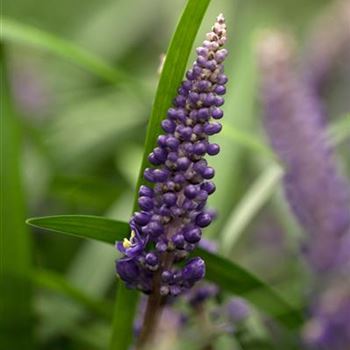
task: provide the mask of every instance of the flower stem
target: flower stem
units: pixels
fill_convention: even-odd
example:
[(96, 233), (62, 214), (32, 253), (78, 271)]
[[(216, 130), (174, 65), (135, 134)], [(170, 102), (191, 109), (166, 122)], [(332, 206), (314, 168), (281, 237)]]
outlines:
[(212, 350), (214, 349), (213, 342), (215, 336), (215, 332), (213, 332), (213, 327), (203, 304), (199, 304), (195, 309), (195, 311), (198, 321), (198, 325), (200, 326), (200, 330), (202, 334), (206, 335), (206, 338), (204, 338), (204, 342), (201, 348), (201, 350)]
[(163, 306), (162, 300), (163, 298), (159, 293), (153, 293), (149, 296), (147, 304), (141, 332), (137, 340), (136, 346), (136, 350), (141, 350), (145, 349), (147, 345), (150, 345), (153, 340), (154, 335), (162, 312)]
[[(153, 283), (152, 294), (149, 295), (143, 322), (143, 324), (141, 332), (137, 340), (135, 350), (142, 350), (146, 348), (146, 346), (150, 345), (153, 340), (154, 335), (165, 303), (165, 298), (160, 293), (161, 277), (161, 273), (162, 269), (159, 269), (155, 275), (154, 274)], [(171, 264), (173, 260), (173, 254), (165, 253), (161, 259), (162, 263), (161, 265), (163, 269), (168, 268)]]

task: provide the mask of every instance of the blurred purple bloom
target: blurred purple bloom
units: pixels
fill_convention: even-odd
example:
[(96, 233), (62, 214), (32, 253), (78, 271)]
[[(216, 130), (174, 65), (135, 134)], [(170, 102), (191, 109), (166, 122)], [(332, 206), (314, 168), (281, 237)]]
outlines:
[(209, 283), (200, 283), (195, 287), (191, 289), (187, 297), (189, 304), (193, 307), (197, 307), (202, 304), (209, 299), (213, 298), (217, 296), (219, 292), (219, 289), (217, 285)]
[(209, 252), (213, 253), (217, 252), (218, 248), (218, 246), (217, 242), (208, 239), (202, 238), (200, 242), (199, 241), (199, 246), (203, 249), (208, 251)]
[(344, 180), (339, 174), (330, 146), (327, 141), (326, 131), (323, 124), (318, 100), (310, 93), (307, 87), (298, 80), (297, 73), (293, 68), (293, 58), (291, 41), (289, 37), (272, 33), (260, 46), (259, 56), (262, 75), (262, 90), (266, 116), (265, 125), (273, 147), (285, 165), (286, 173), (284, 179), (285, 190), (289, 202), (296, 216), (310, 237), (306, 246), (306, 254), (313, 268), (318, 271), (324, 271), (337, 267), (341, 241), (350, 223), (349, 190)]
[(158, 144), (148, 158), (153, 167), (144, 171), (144, 179), (153, 184), (153, 188), (141, 185), (138, 202), (141, 211), (136, 212), (130, 220), (131, 238), (117, 243), (118, 250), (125, 255), (117, 263), (117, 272), (128, 285), (147, 293), (153, 292), (155, 285), (154, 279), (160, 279), (159, 290), (162, 295), (171, 295), (176, 296), (204, 277), (205, 271), (204, 261), (198, 257), (186, 261), (183, 268), (175, 267), (173, 263), (186, 259), (190, 252), (194, 250), (201, 238), (203, 228), (209, 225), (213, 219), (213, 213), (204, 209), (208, 196), (215, 191), (215, 185), (211, 180), (214, 176), (214, 169), (210, 167), (204, 158), (205, 154), (216, 155), (220, 149), (218, 145), (209, 143), (208, 137), (221, 131), (221, 125), (217, 120), (224, 115), (220, 107), (224, 101), (222, 96), (225, 92), (225, 85), (227, 78), (223, 73), (223, 63), (228, 51), (222, 48), (226, 40), (226, 27), (224, 19), (220, 14), (202, 46), (197, 49), (197, 58), (178, 90), (178, 95), (173, 101), (173, 107), (168, 110), (167, 117), (161, 122), (165, 134), (158, 136)]
[(18, 107), (24, 115), (29, 117), (32, 119), (40, 119), (48, 112), (53, 96), (50, 94), (50, 90), (44, 75), (40, 71), (35, 63), (30, 60), (24, 58), (19, 62), (14, 61), (12, 77), (11, 81), (15, 100)]
[(306, 342), (317, 349), (320, 347), (325, 349), (340, 350), (345, 350), (349, 349), (350, 343), (350, 284), (346, 281), (336, 281), (333, 286), (327, 289), (321, 296), (313, 306), (311, 319), (307, 324), (304, 331), (304, 338)]
[(310, 85), (301, 83), (293, 66), (293, 52), (290, 38), (281, 34), (271, 34), (260, 47), (259, 56), (263, 79), (263, 96), (266, 113), (266, 128), (274, 148), (285, 164), (286, 172), (284, 183), (288, 200), (296, 216), (309, 236), (305, 252), (312, 268), (317, 273), (316, 278), (321, 291), (314, 294), (311, 310), (311, 319), (305, 328), (304, 338), (311, 347), (338, 350), (345, 350), (349, 348), (350, 340), (350, 301), (349, 268), (350, 224), (349, 189), (344, 179), (339, 175), (331, 149), (327, 141), (325, 128), (322, 121), (319, 102), (315, 96), (310, 93)]
[(236, 297), (232, 297), (225, 306), (225, 309), (227, 313), (228, 320), (232, 322), (233, 323), (238, 323), (244, 321), (249, 315), (251, 311), (249, 306), (247, 302), (244, 299)]

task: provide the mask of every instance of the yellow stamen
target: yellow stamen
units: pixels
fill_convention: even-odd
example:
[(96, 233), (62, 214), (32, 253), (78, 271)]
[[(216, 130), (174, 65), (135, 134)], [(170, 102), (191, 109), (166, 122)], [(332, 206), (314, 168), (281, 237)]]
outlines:
[(132, 245), (132, 240), (135, 236), (135, 232), (133, 231), (132, 230), (130, 237), (130, 239), (124, 238), (123, 243), (123, 247), (126, 249), (131, 247)]

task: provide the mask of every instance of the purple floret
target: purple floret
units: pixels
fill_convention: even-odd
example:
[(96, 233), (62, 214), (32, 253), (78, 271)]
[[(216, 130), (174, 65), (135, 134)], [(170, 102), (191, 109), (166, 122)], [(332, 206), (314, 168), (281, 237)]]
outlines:
[[(223, 72), (223, 63), (228, 51), (222, 47), (226, 41), (226, 26), (223, 16), (219, 15), (212, 29), (201, 47), (197, 49), (197, 58), (178, 90), (178, 94), (173, 101), (173, 106), (167, 111), (167, 118), (160, 123), (164, 133), (158, 137), (157, 145), (147, 159), (154, 166), (144, 170), (144, 178), (150, 185), (140, 187), (138, 203), (141, 210), (134, 214), (130, 221), (132, 233), (131, 238), (117, 244), (118, 250), (124, 255), (117, 263), (117, 272), (127, 285), (147, 293), (152, 292), (157, 287), (162, 295), (178, 295), (191, 287), (205, 275), (205, 262), (198, 257), (187, 260), (188, 256), (196, 247), (201, 239), (202, 229), (211, 223), (213, 216), (205, 207), (208, 196), (215, 191), (215, 185), (210, 181), (214, 176), (214, 169), (210, 167), (204, 158), (206, 154), (213, 156), (220, 152), (219, 144), (209, 144), (208, 137), (219, 132), (222, 127), (218, 120), (224, 115), (220, 107), (224, 101), (222, 95), (226, 92), (225, 85), (227, 78)], [(178, 267), (173, 263), (185, 260), (183, 267)]]

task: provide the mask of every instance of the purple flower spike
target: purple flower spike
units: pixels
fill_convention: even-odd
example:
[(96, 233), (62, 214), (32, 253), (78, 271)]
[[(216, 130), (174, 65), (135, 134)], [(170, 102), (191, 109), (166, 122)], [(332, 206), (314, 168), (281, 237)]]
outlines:
[(297, 79), (297, 73), (293, 68), (293, 46), (289, 37), (281, 34), (272, 33), (260, 46), (259, 56), (262, 75), (263, 101), (265, 105), (265, 126), (273, 147), (285, 165), (286, 173), (284, 180), (285, 191), (291, 207), (299, 221), (309, 236), (306, 246), (306, 255), (313, 269), (317, 271), (329, 271), (337, 267), (341, 242), (350, 225), (350, 207), (349, 188), (339, 173), (327, 137), (319, 102), (309, 90), (308, 86), (302, 83), (302, 79)]
[(315, 273), (315, 280), (321, 291), (314, 290), (310, 314), (311, 318), (304, 330), (304, 340), (314, 349), (344, 350), (349, 348), (350, 340), (350, 298), (349, 277), (350, 257), (349, 253), (350, 231), (350, 204), (349, 187), (339, 173), (330, 146), (327, 142), (326, 132), (322, 116), (320, 104), (308, 83), (303, 79), (298, 79), (293, 67), (293, 52), (290, 38), (281, 34), (270, 34), (260, 48), (259, 56), (263, 79), (263, 96), (266, 112), (266, 127), (273, 147), (285, 165), (286, 171), (284, 179), (285, 191), (292, 210), (308, 235), (305, 251), (307, 259)]
[(219, 15), (212, 29), (201, 47), (197, 49), (197, 58), (192, 67), (186, 74), (186, 78), (178, 89), (178, 95), (174, 98), (173, 103), (161, 125), (165, 134), (158, 136), (157, 145), (148, 158), (153, 167), (147, 168), (144, 172), (144, 178), (151, 186), (140, 186), (138, 203), (141, 211), (135, 213), (129, 222), (132, 229), (131, 238), (117, 244), (118, 250), (124, 255), (117, 263), (117, 272), (127, 285), (147, 293), (156, 292), (165, 295), (177, 296), (192, 287), (194, 283), (203, 278), (205, 273), (205, 262), (198, 257), (187, 261), (182, 269), (174, 264), (187, 258), (200, 241), (203, 227), (208, 226), (214, 217), (204, 209), (208, 196), (215, 191), (215, 185), (210, 181), (214, 176), (214, 169), (209, 166), (204, 158), (206, 154), (212, 156), (218, 154), (220, 149), (219, 145), (209, 143), (209, 136), (220, 132), (222, 127), (218, 121), (223, 115), (223, 111), (219, 108), (224, 102), (222, 95), (226, 92), (225, 84), (228, 80), (223, 71), (223, 63), (228, 51), (222, 47), (226, 41), (226, 27), (223, 15)]

